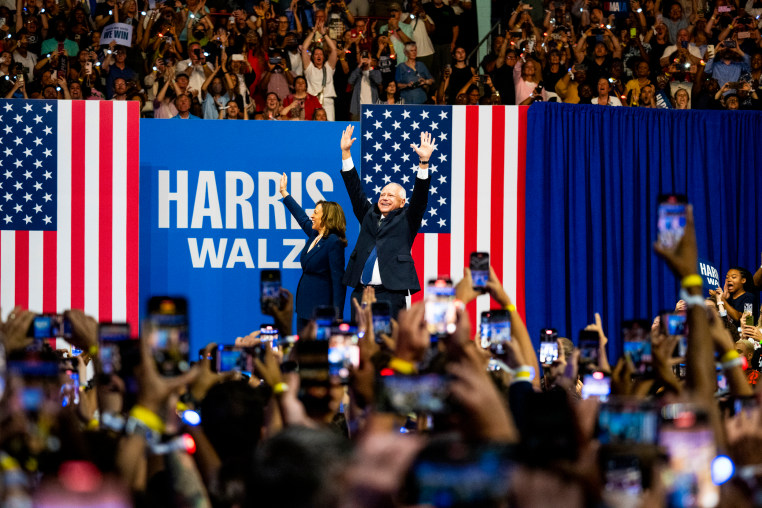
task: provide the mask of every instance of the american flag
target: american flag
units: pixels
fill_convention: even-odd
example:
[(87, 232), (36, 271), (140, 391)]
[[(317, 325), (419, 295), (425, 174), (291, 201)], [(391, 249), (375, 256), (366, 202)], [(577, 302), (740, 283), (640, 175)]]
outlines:
[(137, 331), (139, 256), (138, 248), (139, 172), (139, 102), (12, 100), (2, 100), (0, 105), (0, 305), (4, 317), (17, 305), (39, 312), (54, 313), (73, 308), (80, 309), (102, 321), (131, 322)]
[[(520, 311), (524, 316), (524, 243), (526, 106), (483, 106), (369, 105), (363, 107), (361, 118), (362, 153), (361, 176), (367, 194), (373, 202), (377, 201), (381, 187), (393, 181), (404, 186), (410, 196), (416, 175), (417, 157), (410, 147), (411, 143), (419, 144), (421, 131), (431, 132), (436, 146), (430, 164), (432, 181), (424, 225), (415, 240), (412, 251), (421, 287), (429, 280), (441, 276), (450, 276), (456, 284), (462, 277), (464, 267), (468, 266), (470, 253), (474, 251), (489, 251), (491, 264)], [(490, 307), (489, 297), (482, 296), (468, 307), (473, 325), (477, 323), (477, 316)], [(412, 295), (411, 301), (416, 302), (424, 297), (425, 290)]]

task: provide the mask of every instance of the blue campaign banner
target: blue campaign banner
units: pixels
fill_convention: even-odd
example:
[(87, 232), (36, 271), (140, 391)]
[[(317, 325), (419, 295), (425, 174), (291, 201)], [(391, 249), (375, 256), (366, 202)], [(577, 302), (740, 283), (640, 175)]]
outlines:
[[(280, 269), (283, 286), (295, 294), (301, 271), (299, 255), (308, 239), (282, 203), (278, 187), (283, 171), (289, 176), (289, 191), (309, 214), (319, 200), (337, 201), (343, 208), (347, 219), (347, 260), (359, 232), (341, 176), (340, 136), (347, 123), (328, 122), (226, 121), (177, 121), (145, 119), (140, 122), (140, 288), (141, 316), (145, 315), (147, 300), (152, 295), (185, 296), (189, 301), (191, 352), (199, 351), (207, 342), (230, 343), (237, 337), (258, 329), (261, 323), (272, 323), (272, 317), (262, 315), (259, 303), (260, 269)], [(353, 160), (359, 161), (359, 141), (353, 146)], [(350, 306), (346, 303), (345, 318), (349, 316)]]

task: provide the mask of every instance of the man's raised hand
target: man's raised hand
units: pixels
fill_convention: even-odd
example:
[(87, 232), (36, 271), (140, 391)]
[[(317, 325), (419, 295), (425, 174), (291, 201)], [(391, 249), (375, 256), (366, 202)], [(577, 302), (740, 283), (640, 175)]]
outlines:
[(411, 142), (411, 148), (417, 153), (420, 158), (424, 160), (428, 160), (435, 148), (432, 142), (432, 137), (431, 133), (425, 132), (421, 132), (421, 141), (419, 146)]
[(354, 125), (349, 125), (342, 133), (341, 141), (341, 145), (342, 155), (347, 155), (347, 157), (342, 158), (348, 158), (350, 149), (356, 138), (353, 138), (352, 136), (354, 129)]

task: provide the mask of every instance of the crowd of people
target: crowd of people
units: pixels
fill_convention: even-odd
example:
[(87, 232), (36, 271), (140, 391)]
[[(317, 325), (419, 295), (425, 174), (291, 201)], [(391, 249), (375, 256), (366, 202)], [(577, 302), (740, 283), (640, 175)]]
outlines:
[[(6, 0), (0, 3), (0, 93), (7, 98), (139, 100), (144, 117), (194, 119), (358, 120), (361, 104), (530, 104), (538, 100), (601, 105), (688, 109), (758, 109), (762, 54), (759, 26), (762, 6), (753, 0), (742, 5), (733, 0), (660, 0), (605, 2), (598, 0), (564, 0), (493, 3), (490, 15), (497, 26), (485, 45), (491, 51), (477, 63), (476, 4), (470, 0), (409, 0), (403, 4), (384, 0), (295, 0), (291, 1), (181, 0), (159, 2), (140, 0), (75, 2), (67, 0)], [(102, 44), (101, 35), (106, 29), (109, 39)]]
[[(76, 309), (59, 316), (38, 316), (17, 306), (0, 326), (0, 499), (2, 506), (120, 506), (383, 507), (394, 506), (479, 507), (669, 507), (758, 506), (762, 491), (762, 396), (757, 392), (762, 336), (758, 297), (762, 269), (729, 268), (722, 287), (705, 288), (699, 274), (692, 208), (687, 205), (683, 232), (674, 244), (655, 243), (654, 249), (681, 283), (680, 302), (652, 320), (629, 321), (608, 334), (623, 345), (624, 356), (609, 362), (608, 336), (599, 316), (581, 332), (576, 344), (547, 328), (541, 331), (539, 354), (522, 318), (494, 271), (487, 265), (464, 269), (464, 277), (453, 287), (443, 280), (427, 288), (424, 300), (405, 309), (403, 293), (420, 290), (408, 251), (421, 221), (417, 203), (427, 195), (429, 157), (435, 149), (427, 132), (411, 148), (419, 157), (417, 182), (407, 207), (404, 189), (389, 183), (374, 206), (365, 200), (351, 156), (353, 127), (341, 134), (342, 174), (362, 231), (344, 272), (345, 216), (336, 203), (319, 202), (310, 219), (289, 194), (286, 175), (280, 183), (282, 197), (310, 240), (301, 254), (303, 273), (296, 295), (263, 277), (261, 306), (274, 322), (226, 344), (209, 343), (196, 355), (187, 348), (187, 301), (166, 297), (152, 297), (139, 338), (133, 339), (126, 325), (99, 322)], [(495, 309), (473, 324), (465, 307), (487, 293)], [(337, 320), (347, 286), (352, 288), (352, 323)], [(327, 315), (315, 303), (333, 305)]]

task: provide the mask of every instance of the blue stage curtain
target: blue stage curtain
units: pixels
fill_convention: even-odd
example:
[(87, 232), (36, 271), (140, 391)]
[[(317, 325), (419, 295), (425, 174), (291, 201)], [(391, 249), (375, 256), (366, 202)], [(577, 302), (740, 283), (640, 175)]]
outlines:
[(762, 113), (748, 112), (654, 110), (637, 108), (538, 103), (529, 108), (527, 129), (526, 208), (526, 282), (527, 324), (533, 340), (537, 341), (541, 327), (553, 327), (576, 343), (578, 331), (594, 320), (594, 312), (601, 312), (612, 362), (621, 354), (620, 321), (635, 318), (651, 319), (662, 309), (674, 308), (680, 284), (651, 249), (656, 236), (657, 197), (661, 193), (684, 193), (694, 206), (699, 256), (712, 262), (719, 270), (721, 284), (729, 267), (740, 264), (753, 272), (759, 267), (762, 238)]

